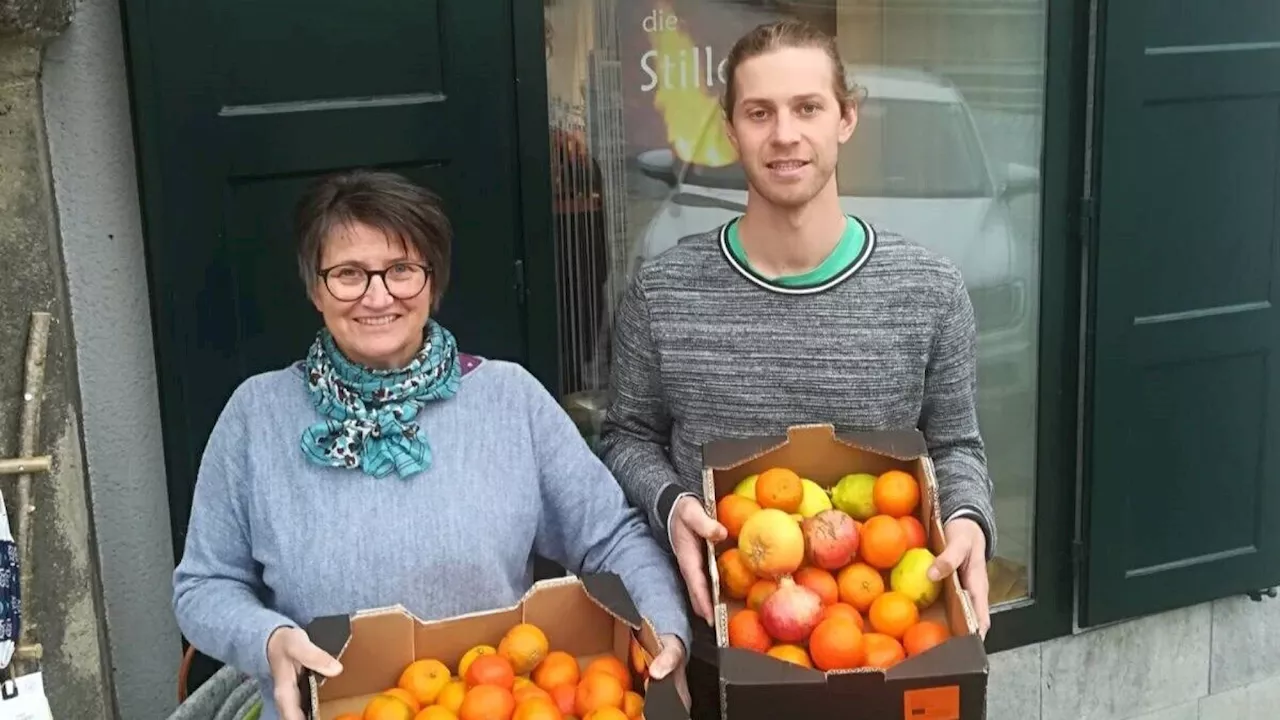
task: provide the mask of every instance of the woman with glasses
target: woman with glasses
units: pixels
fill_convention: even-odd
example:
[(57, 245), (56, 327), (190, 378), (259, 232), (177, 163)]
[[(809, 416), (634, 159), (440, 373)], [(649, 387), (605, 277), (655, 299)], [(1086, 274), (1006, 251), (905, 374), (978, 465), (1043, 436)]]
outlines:
[(681, 668), (690, 632), (679, 578), (636, 511), (551, 395), (521, 365), (461, 355), (449, 330), (431, 318), (449, 283), (451, 228), (435, 195), (393, 173), (354, 171), (326, 178), (308, 190), (297, 209), (298, 264), (310, 299), (324, 324), (299, 362), (248, 378), (233, 392), (211, 433), (199, 469), (184, 554), (174, 576), (176, 616), (183, 634), (201, 652), (259, 678), (267, 718), (303, 719), (296, 675), (304, 667), (331, 677), (341, 670), (337, 661), (313, 645), (302, 628), (315, 617), (401, 603), (426, 620), (512, 605), (531, 587), (535, 554), (550, 558), (575, 574), (608, 571), (619, 574), (641, 612), (662, 636), (663, 650), (650, 669), (657, 678)]

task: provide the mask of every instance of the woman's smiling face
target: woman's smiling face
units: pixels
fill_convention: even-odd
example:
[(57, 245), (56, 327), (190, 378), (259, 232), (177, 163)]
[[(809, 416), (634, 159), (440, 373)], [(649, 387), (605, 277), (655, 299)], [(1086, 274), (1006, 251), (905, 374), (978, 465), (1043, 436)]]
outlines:
[[(352, 361), (377, 370), (405, 367), (421, 348), (431, 308), (433, 294), (431, 274), (427, 262), (412, 244), (388, 236), (379, 229), (357, 222), (337, 223), (320, 248), (319, 268), (327, 277), (316, 277), (310, 297), (339, 348)], [(367, 289), (360, 295), (365, 279), (363, 271), (385, 271), (385, 275), (368, 277)]]

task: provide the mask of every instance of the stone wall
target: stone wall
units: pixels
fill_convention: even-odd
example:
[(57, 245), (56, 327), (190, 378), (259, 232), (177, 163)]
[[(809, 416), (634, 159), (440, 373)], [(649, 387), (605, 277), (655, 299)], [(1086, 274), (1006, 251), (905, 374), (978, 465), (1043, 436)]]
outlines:
[(988, 720), (1275, 720), (1280, 714), (1280, 599), (1255, 602), (1245, 597), (1233, 597), (1126, 622), (991, 656)]
[[(90, 516), (82, 454), (73, 336), (70, 324), (49, 168), (40, 89), (40, 68), (43, 42), (61, 30), (70, 16), (70, 3), (64, 0), (0, 0), (0, 257), (4, 268), (0, 278), (0, 458), (17, 456), (24, 362), (31, 311), (51, 312), (53, 320), (45, 374), (46, 387), (36, 452), (54, 456), (52, 472), (33, 476), (33, 583), (22, 589), (26, 605), (24, 619), (44, 649), (42, 671), (54, 718), (115, 718), (106, 651), (93, 527)], [(13, 525), (16, 529), (15, 483), (14, 477), (0, 478)]]

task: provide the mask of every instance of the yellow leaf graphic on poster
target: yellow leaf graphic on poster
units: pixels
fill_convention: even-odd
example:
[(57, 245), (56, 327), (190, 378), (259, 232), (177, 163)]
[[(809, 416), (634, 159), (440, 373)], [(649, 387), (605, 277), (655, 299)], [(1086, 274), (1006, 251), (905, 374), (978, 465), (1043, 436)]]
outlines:
[(677, 24), (648, 34), (659, 64), (665, 68), (676, 67), (677, 82), (659, 83), (654, 96), (654, 106), (662, 114), (669, 142), (675, 155), (683, 162), (711, 167), (722, 167), (736, 163), (737, 155), (724, 130), (721, 109), (717, 98), (707, 91), (701, 76), (715, 73), (709, 52), (704, 53)]

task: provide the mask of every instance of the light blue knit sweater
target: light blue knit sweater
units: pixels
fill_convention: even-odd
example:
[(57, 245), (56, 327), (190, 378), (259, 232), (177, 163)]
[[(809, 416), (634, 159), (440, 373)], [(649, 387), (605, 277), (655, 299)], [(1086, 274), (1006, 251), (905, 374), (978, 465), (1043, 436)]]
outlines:
[(533, 583), (533, 553), (549, 557), (575, 573), (610, 571), (620, 575), (640, 611), (660, 632), (678, 635), (688, 648), (690, 631), (683, 590), (672, 559), (653, 539), (642, 512), (629, 507), (617, 482), (591, 452), (574, 424), (537, 380), (519, 365), (488, 359), (464, 377), (456, 398), (429, 404), (417, 417), (435, 455), (432, 469), (404, 480), (394, 475), (379, 480), (355, 471), (316, 466), (305, 459), (298, 445), (303, 429), (317, 419), (297, 365), (251, 377), (233, 393), (211, 434), (200, 466), (183, 558), (174, 573), (174, 607), (181, 631), (201, 652), (258, 677), (265, 699), (264, 720), (276, 719), (264, 646), (272, 630), (283, 625), (304, 626), (316, 617), (400, 603), (425, 620), (513, 605)]

